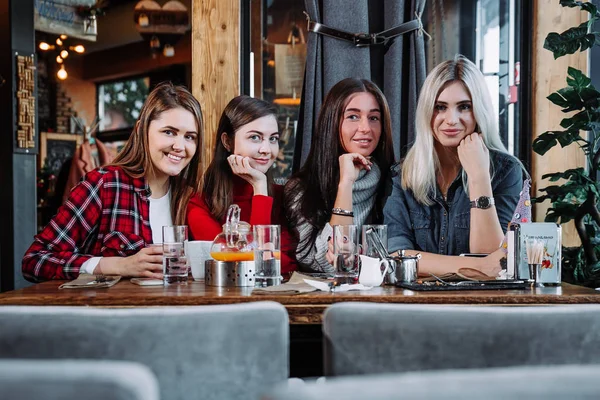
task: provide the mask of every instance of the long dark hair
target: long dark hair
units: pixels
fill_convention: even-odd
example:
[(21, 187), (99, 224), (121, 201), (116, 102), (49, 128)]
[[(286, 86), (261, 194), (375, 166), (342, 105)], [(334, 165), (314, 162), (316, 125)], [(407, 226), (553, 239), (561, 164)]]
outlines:
[[(228, 208), (232, 202), (233, 194), (233, 173), (227, 160), (228, 156), (234, 153), (235, 133), (243, 126), (260, 118), (271, 115), (277, 117), (277, 110), (274, 105), (263, 100), (244, 95), (240, 95), (232, 99), (225, 108), (220, 118), (216, 133), (215, 148), (213, 158), (204, 175), (201, 187), (204, 199), (212, 215), (218, 220), (222, 220)], [(272, 178), (270, 170), (267, 174), (269, 195), (272, 195)], [(224, 132), (227, 136), (231, 150), (227, 150), (221, 137)]]
[[(384, 175), (394, 162), (393, 144), (391, 133), (391, 118), (387, 100), (379, 88), (368, 79), (346, 78), (332, 87), (326, 96), (320, 111), (312, 139), (310, 151), (305, 163), (301, 168), (286, 184), (284, 202), (290, 226), (296, 227), (304, 220), (312, 226), (311, 236), (299, 244), (299, 251), (303, 251), (313, 246), (319, 232), (331, 218), (331, 211), (335, 202), (340, 175), (338, 158), (347, 152), (343, 147), (340, 137), (340, 129), (345, 109), (350, 100), (351, 95), (364, 92), (372, 94), (375, 98), (381, 111), (382, 134), (371, 160), (378, 165)], [(384, 193), (385, 179), (381, 179), (378, 187), (375, 213), (378, 218), (381, 213), (381, 204)]]
[(198, 140), (196, 152), (189, 163), (179, 175), (170, 177), (171, 203), (171, 216), (175, 224), (185, 224), (186, 210), (190, 197), (198, 186), (200, 178), (199, 170), (204, 126), (200, 104), (192, 94), (183, 86), (176, 86), (169, 82), (164, 82), (157, 85), (148, 96), (141, 110), (139, 118), (130, 136), (125, 145), (111, 164), (120, 167), (129, 175), (135, 178), (139, 178), (155, 172), (155, 168), (150, 157), (148, 142), (148, 134), (150, 123), (154, 120), (158, 119), (163, 112), (177, 108), (182, 108), (190, 112), (194, 117), (197, 126)]

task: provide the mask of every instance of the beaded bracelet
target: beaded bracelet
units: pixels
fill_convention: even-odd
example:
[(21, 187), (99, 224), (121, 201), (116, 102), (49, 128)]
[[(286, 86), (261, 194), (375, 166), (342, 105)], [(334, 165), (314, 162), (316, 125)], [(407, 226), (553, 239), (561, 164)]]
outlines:
[(338, 215), (341, 216), (352, 217), (354, 216), (353, 211), (346, 210), (341, 208), (333, 208), (332, 210), (332, 214)]

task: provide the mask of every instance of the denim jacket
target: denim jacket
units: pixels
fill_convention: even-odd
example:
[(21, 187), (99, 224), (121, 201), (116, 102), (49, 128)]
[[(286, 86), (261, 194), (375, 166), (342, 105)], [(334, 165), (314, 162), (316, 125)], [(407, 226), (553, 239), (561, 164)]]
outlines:
[[(437, 185), (433, 205), (429, 206), (417, 202), (411, 191), (403, 190), (401, 186), (401, 172), (398, 166), (398, 173), (393, 179), (393, 190), (384, 207), (384, 223), (388, 225), (388, 247), (390, 252), (405, 249), (448, 255), (457, 255), (469, 252), (470, 218), (470, 201), (462, 186), (462, 169), (450, 186), (445, 201)], [(492, 189), (496, 209), (501, 227), (506, 231), (519, 199), (520, 191), (522, 190), (523, 176), (521, 167), (515, 158), (506, 154), (490, 150), (490, 158), (493, 165)]]

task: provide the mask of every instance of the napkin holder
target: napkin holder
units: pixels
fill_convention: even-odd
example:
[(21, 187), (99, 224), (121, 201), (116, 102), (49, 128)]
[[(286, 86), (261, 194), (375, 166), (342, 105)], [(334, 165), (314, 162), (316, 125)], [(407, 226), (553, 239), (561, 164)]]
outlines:
[(529, 270), (526, 247), (527, 240), (535, 239), (545, 241), (545, 246), (543, 262), (544, 267), (541, 272), (539, 282), (545, 286), (557, 286), (561, 284), (561, 262), (562, 258), (561, 226), (555, 223), (522, 223), (518, 224), (511, 224), (507, 232), (507, 275), (508, 279), (527, 280), (529, 277)]

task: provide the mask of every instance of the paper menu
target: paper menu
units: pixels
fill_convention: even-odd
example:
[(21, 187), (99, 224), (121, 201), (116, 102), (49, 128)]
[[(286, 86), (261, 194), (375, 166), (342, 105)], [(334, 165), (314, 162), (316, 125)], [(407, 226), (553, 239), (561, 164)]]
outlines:
[(508, 240), (507, 269), (507, 275), (510, 275), (513, 269), (515, 274), (514, 279), (527, 279), (529, 275), (529, 271), (526, 247), (527, 240), (540, 240), (544, 242), (544, 253), (540, 278), (540, 283), (547, 284), (560, 284), (561, 280), (561, 252), (562, 248), (561, 235), (561, 229), (560, 225), (553, 223), (522, 223), (520, 224), (512, 224), (509, 230)]

